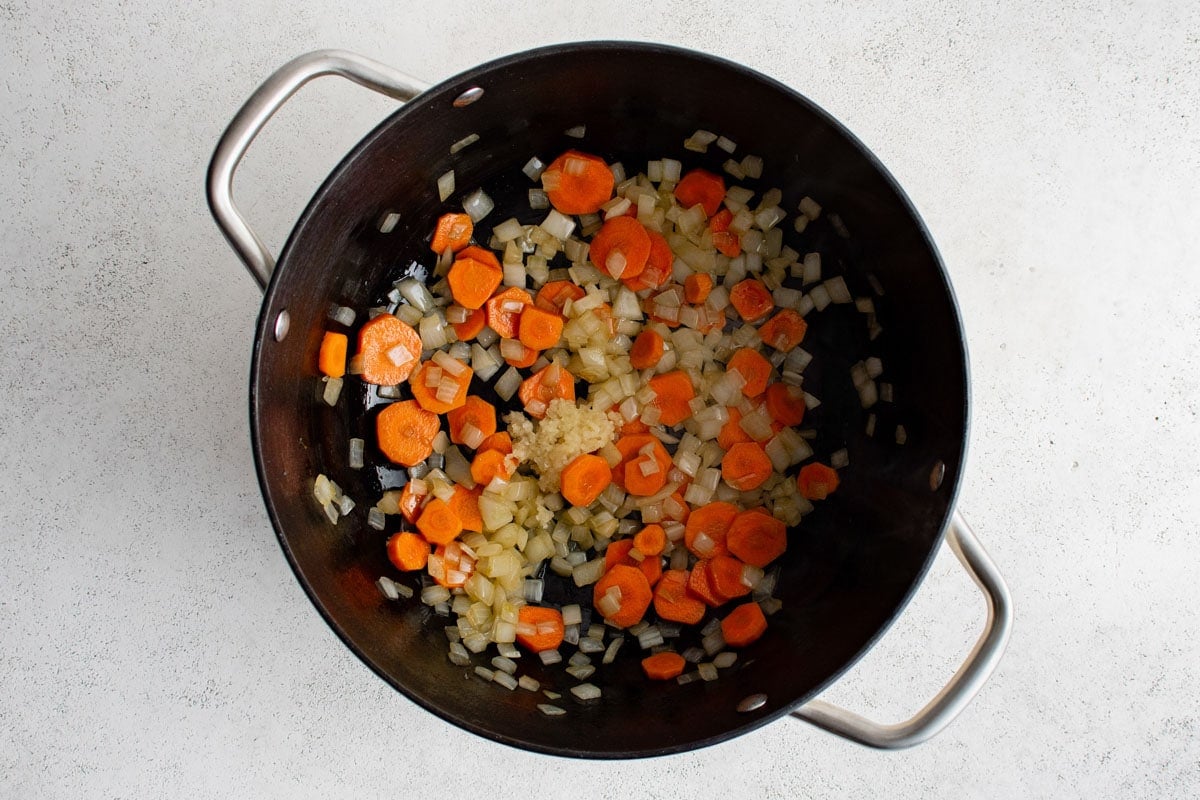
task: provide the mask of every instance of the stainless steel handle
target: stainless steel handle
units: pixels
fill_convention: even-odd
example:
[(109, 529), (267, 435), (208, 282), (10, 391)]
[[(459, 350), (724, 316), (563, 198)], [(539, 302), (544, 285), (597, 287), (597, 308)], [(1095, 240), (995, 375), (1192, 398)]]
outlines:
[(830, 732), (865, 745), (882, 749), (901, 749), (924, 742), (939, 733), (960, 713), (979, 691), (997, 666), (1005, 649), (1012, 627), (1011, 599), (1007, 587), (993, 562), (960, 515), (956, 513), (947, 534), (947, 543), (984, 594), (988, 609), (988, 616), (983, 633), (966, 659), (945, 687), (923, 708), (909, 720), (894, 724), (881, 724), (821, 700), (812, 700), (791, 714)]
[(260, 287), (265, 289), (275, 264), (275, 257), (251, 228), (233, 201), (232, 192), (233, 177), (240, 162), (250, 145), (266, 123), (296, 91), (312, 79), (326, 75), (336, 75), (383, 94), (405, 102), (425, 89), (427, 84), (371, 59), (342, 50), (319, 50), (295, 58), (276, 71), (250, 97), (235, 116), (217, 144), (207, 175), (208, 203), (218, 225)]

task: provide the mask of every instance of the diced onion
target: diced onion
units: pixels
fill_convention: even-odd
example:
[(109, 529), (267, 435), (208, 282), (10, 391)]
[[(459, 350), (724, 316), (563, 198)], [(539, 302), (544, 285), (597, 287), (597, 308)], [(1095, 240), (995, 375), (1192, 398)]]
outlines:
[(437, 186), (440, 200), (444, 203), (454, 192), (456, 187), (455, 182), (455, 171), (451, 169), (437, 178)]

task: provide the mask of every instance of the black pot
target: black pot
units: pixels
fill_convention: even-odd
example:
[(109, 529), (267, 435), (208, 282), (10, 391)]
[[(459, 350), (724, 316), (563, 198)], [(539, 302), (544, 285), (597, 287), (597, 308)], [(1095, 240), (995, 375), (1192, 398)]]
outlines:
[[(236, 163), (264, 122), (301, 84), (318, 75), (335, 73), (405, 100), (417, 92), (418, 82), (354, 55), (326, 51), (303, 57), (280, 69), (243, 108), (218, 147), (209, 176), (210, 203), (220, 225), (266, 291), (254, 347), (250, 394), (254, 452), (266, 504), (285, 554), (316, 607), (351, 649), (384, 679), (417, 703), (465, 729), (504, 743), (552, 754), (605, 758), (655, 755), (697, 748), (738, 735), (797, 709), (854, 663), (897, 616), (926, 572), (949, 524), (963, 466), (968, 416), (967, 361), (961, 323), (945, 270), (927, 231), (900, 188), (873, 155), (834, 119), (792, 89), (738, 65), (676, 48), (630, 43), (586, 43), (545, 48), (497, 60), (423, 91), (376, 128), (335, 169), (301, 215), (273, 272), (271, 258), (231, 204), (230, 187)], [(381, 573), (416, 584), (395, 572), (384, 555), (384, 534), (365, 526), (365, 510), (399, 475), (387, 466), (346, 469), (347, 440), (356, 435), (371, 440), (377, 395), (353, 380), (335, 409), (322, 404), (315, 356), (331, 302), (362, 310), (377, 303), (409, 262), (430, 259), (426, 239), (432, 221), (446, 208), (434, 189), (438, 176), (453, 167), (460, 189), (483, 186), (498, 203), (487, 224), (515, 215), (532, 222), (521, 167), (533, 154), (548, 160), (572, 144), (640, 170), (647, 159), (681, 153), (681, 142), (699, 127), (724, 134), (765, 161), (765, 181), (746, 181), (756, 189), (779, 186), (789, 211), (807, 194), (821, 201), (827, 213), (799, 239), (804, 250), (821, 250), (828, 270), (844, 275), (855, 295), (874, 297), (882, 332), (873, 342), (852, 304), (812, 315), (805, 347), (817, 355), (805, 383), (823, 402), (812, 414), (818, 454), (846, 446), (850, 459), (840, 490), (791, 532), (777, 593), (783, 604), (767, 631), (717, 682), (649, 683), (640, 674), (635, 643), (590, 679), (604, 691), (601, 701), (583, 706), (563, 697), (568, 716), (551, 720), (536, 710), (541, 694), (507, 691), (449, 663), (443, 621), (417, 602), (387, 602), (374, 584)], [(950, 688), (907, 726), (879, 727), (819, 702), (801, 709), (801, 715), (870, 745), (903, 746), (928, 737), (957, 713), (995, 666), (1009, 628), (1004, 586), (966, 530), (952, 529), (963, 563), (979, 568), (995, 609), (984, 637)], [(851, 365), (871, 354), (882, 359), (895, 401), (875, 406), (875, 436), (865, 435), (866, 415), (848, 375)], [(334, 527), (310, 497), (317, 473), (332, 476), (361, 506)], [(562, 691), (574, 681), (535, 662), (521, 669)], [(688, 154), (687, 163), (719, 170), (725, 154), (713, 147), (708, 155)], [(394, 210), (400, 221), (390, 233), (379, 232), (379, 220)], [(450, 145), (474, 133), (479, 141), (451, 156)], [(564, 137), (565, 129), (586, 124), (583, 142)], [(893, 434), (899, 424), (908, 434), (902, 445)]]

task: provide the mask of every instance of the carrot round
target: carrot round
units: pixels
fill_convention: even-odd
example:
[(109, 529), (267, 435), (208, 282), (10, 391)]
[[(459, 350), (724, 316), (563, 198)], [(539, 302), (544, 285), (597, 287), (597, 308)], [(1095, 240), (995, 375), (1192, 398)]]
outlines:
[(664, 352), (664, 341), (662, 336), (655, 331), (648, 328), (639, 333), (630, 350), (630, 358), (631, 364), (635, 369), (642, 370), (654, 367), (662, 357)]
[(638, 568), (646, 577), (648, 583), (653, 586), (659, 581), (663, 573), (661, 559), (656, 556), (648, 556), (639, 561), (631, 556), (631, 552), (634, 547), (634, 540), (629, 538), (612, 541), (605, 551), (605, 572), (618, 565), (624, 565)]
[(398, 503), (398, 507), (401, 514), (409, 523), (415, 525), (416, 521), (419, 516), (419, 512), (424, 503), (428, 499), (428, 495), (417, 495), (412, 490), (412, 483), (410, 482), (405, 484), (401, 491)]
[(792, 309), (782, 309), (759, 328), (759, 335), (764, 343), (782, 352), (789, 352), (801, 343), (807, 330), (807, 322), (798, 312)]
[(433, 450), (433, 441), (441, 427), (436, 414), (424, 409), (415, 401), (409, 400), (390, 404), (381, 411), (376, 420), (377, 443), (380, 449), (389, 460), (407, 467), (412, 467), (429, 457)]
[(723, 178), (713, 173), (697, 168), (690, 171), (681, 178), (674, 191), (675, 196), (682, 206), (690, 208), (698, 204), (702, 206), (707, 217), (715, 215), (724, 199), (726, 191)]
[(574, 378), (568, 370), (556, 364), (550, 364), (522, 382), (518, 390), (518, 396), (530, 416), (539, 420), (545, 417), (547, 407), (554, 399), (564, 399), (574, 402), (575, 396)]
[(454, 589), (463, 587), (468, 579), (474, 571), (475, 561), (465, 555), (456, 541), (448, 544), (438, 545), (433, 554), (442, 560), (442, 575), (434, 578), (435, 582), (444, 587)]
[(480, 308), (499, 286), (503, 279), (503, 272), (500, 267), (460, 254), (448, 272), (447, 279), (453, 298), (459, 305), (472, 310)]
[(741, 242), (740, 237), (730, 231), (712, 233), (712, 242), (715, 248), (724, 255), (733, 258), (739, 255), (741, 251)]
[[(728, 502), (716, 501), (692, 510), (685, 525), (684, 545), (699, 558), (708, 559), (727, 553), (725, 538), (729, 527), (738, 514), (738, 509)], [(699, 547), (696, 540), (702, 533), (711, 545), (702, 539)]]
[(526, 346), (518, 342), (522, 349), (521, 356), (515, 356), (509, 355), (504, 358), (506, 363), (513, 367), (520, 369), (531, 367), (536, 361), (541, 352)]
[(734, 285), (729, 293), (730, 302), (743, 320), (749, 323), (754, 323), (767, 316), (774, 309), (774, 299), (763, 283), (757, 279), (749, 278)]
[(321, 373), (330, 377), (337, 378), (343, 377), (346, 371), (346, 357), (348, 346), (348, 339), (345, 334), (327, 331), (323, 335), (319, 350), (318, 367)]
[(398, 318), (390, 314), (380, 314), (366, 323), (360, 330), (358, 338), (358, 350), (362, 364), (361, 378), (370, 384), (393, 386), (404, 382), (418, 365), (423, 346), (419, 335), (414, 329)]
[(431, 243), (431, 250), (440, 255), (448, 248), (454, 252), (458, 252), (469, 244), (474, 228), (471, 217), (464, 213), (448, 213), (441, 216), (437, 221)]
[(482, 330), (486, 324), (486, 312), (481, 308), (470, 309), (467, 319), (461, 323), (452, 323), (457, 339), (461, 341), (468, 341), (476, 337)]
[(767, 622), (759, 604), (752, 602), (748, 602), (737, 607), (724, 618), (721, 623), (722, 634), (726, 643), (733, 646), (740, 647), (748, 645), (760, 638), (767, 628)]
[(711, 588), (716, 595), (727, 600), (750, 594), (751, 588), (742, 581), (744, 564), (741, 560), (727, 555), (718, 555), (708, 561), (708, 576)]
[(660, 410), (659, 422), (667, 426), (675, 426), (693, 415), (689, 403), (696, 395), (690, 378), (687, 373), (681, 370), (671, 372), (654, 376), (648, 383), (655, 393), (655, 398), (651, 404)]
[(837, 489), (840, 481), (837, 472), (831, 467), (818, 462), (803, 465), (799, 472), (797, 480), (798, 488), (802, 496), (810, 500), (823, 500)]
[(803, 390), (799, 387), (780, 382), (776, 382), (767, 387), (765, 397), (765, 404), (768, 412), (774, 421), (786, 427), (798, 425), (803, 419), (806, 409), (806, 405)]
[(704, 303), (707, 299), (714, 285), (712, 277), (703, 273), (696, 273), (686, 277), (684, 283), (685, 300), (689, 303), (697, 304)]
[(692, 625), (700, 622), (707, 610), (704, 602), (688, 592), (689, 572), (682, 570), (669, 570), (664, 572), (655, 589), (653, 602), (656, 613), (660, 619)]
[(726, 409), (730, 419), (722, 427), (718, 435), (718, 443), (721, 448), (728, 451), (737, 443), (754, 441), (746, 431), (740, 426), (740, 421), (743, 415), (738, 407), (730, 407)]
[(669, 651), (663, 651), (644, 658), (641, 662), (642, 668), (649, 680), (669, 680), (677, 677), (683, 673), (687, 663), (683, 657), (677, 653)]
[(489, 450), (498, 450), (505, 454), (511, 454), (513, 451), (513, 445), (510, 434), (506, 431), (500, 431), (489, 436), (481, 443), (477, 449), (478, 452)]
[(519, 319), (526, 307), (532, 304), (532, 296), (524, 290), (517, 287), (510, 287), (489, 298), (485, 303), (488, 325), (503, 338), (510, 339), (517, 338)]
[(558, 343), (563, 331), (564, 323), (563, 317), (557, 313), (544, 310), (533, 305), (528, 305), (520, 315), (518, 325), (518, 339), (528, 348), (536, 350), (544, 350), (553, 347)]
[(625, 489), (625, 470), (628, 463), (638, 456), (639, 451), (648, 445), (652, 447), (652, 452), (661, 470), (665, 474), (670, 470), (671, 458), (656, 436), (645, 433), (636, 433), (622, 436), (617, 440), (615, 446), (623, 458), (613, 470), (613, 480), (620, 488)]
[(716, 593), (712, 586), (709, 574), (709, 560), (703, 559), (695, 564), (688, 578), (688, 592), (701, 600), (710, 607), (717, 607), (724, 603), (725, 599)]
[(516, 639), (519, 644), (532, 652), (537, 653), (558, 648), (564, 638), (565, 628), (561, 612), (554, 608), (526, 605), (518, 609), (518, 618)]
[(737, 442), (721, 460), (721, 477), (731, 486), (741, 492), (750, 492), (763, 485), (775, 469), (764, 450), (753, 442)]
[[(497, 425), (495, 407), (480, 397), (471, 396), (466, 398), (463, 405), (446, 413), (451, 441), (456, 444), (465, 444), (469, 446), (478, 446), (489, 437), (496, 433)], [(468, 428), (474, 428), (476, 433), (472, 433), (472, 440), (468, 441), (464, 436)]]
[(665, 547), (666, 541), (665, 532), (661, 525), (651, 524), (642, 528), (633, 538), (633, 546), (646, 556), (659, 556)]
[(641, 570), (627, 565), (617, 565), (603, 575), (595, 585), (593, 596), (593, 606), (598, 611), (609, 604), (602, 601), (613, 587), (619, 589), (619, 598), (616, 602), (616, 611), (604, 616), (605, 621), (615, 627), (624, 628), (635, 624), (642, 619), (652, 600), (652, 590), (646, 577)]
[(513, 468), (508, 464), (507, 454), (498, 449), (479, 450), (472, 461), (470, 468), (472, 478), (477, 484), (485, 486), (497, 477), (507, 481), (513, 473)]
[[(632, 495), (642, 497), (648, 497), (655, 494), (666, 485), (667, 472), (661, 466), (653, 455), (640, 455), (626, 462), (624, 469), (624, 481), (625, 491)], [(653, 470), (647, 473), (644, 469)]]
[(742, 391), (744, 396), (752, 398), (757, 397), (765, 391), (770, 377), (772, 368), (770, 363), (758, 350), (751, 348), (743, 348), (736, 351), (729, 360), (727, 364), (727, 370), (731, 371), (736, 370), (741, 376), (745, 382)]
[(671, 276), (674, 262), (674, 254), (667, 240), (659, 232), (647, 229), (646, 232), (650, 239), (650, 251), (645, 268), (641, 273), (631, 277), (623, 275), (622, 280), (628, 288), (636, 292), (646, 289), (657, 289), (666, 283)]
[(479, 498), (482, 493), (482, 486), (474, 489), (468, 489), (460, 485), (455, 485), (453, 494), (447, 504), (458, 517), (465, 531), (483, 532), (483, 522), (478, 503)]
[(418, 535), (410, 532), (399, 532), (387, 539), (386, 550), (389, 560), (400, 571), (415, 571), (423, 569), (426, 565), (430, 550), (430, 545), (425, 539)]
[(549, 164), (542, 175), (543, 185), (551, 205), (561, 213), (571, 215), (595, 213), (610, 199), (615, 182), (613, 174), (606, 162), (600, 157), (569, 149)]
[(730, 553), (746, 563), (760, 568), (765, 567), (785, 552), (787, 544), (787, 529), (784, 523), (758, 509), (741, 512), (730, 526), (726, 540), (726, 545)]
[(477, 262), (493, 267), (497, 269), (501, 269), (501, 264), (494, 252), (476, 245), (471, 245), (457, 253), (457, 258), (468, 258)]
[(607, 462), (600, 456), (589, 454), (582, 454), (574, 459), (562, 470), (560, 483), (562, 496), (574, 506), (585, 507), (595, 501), (611, 482), (612, 474)]
[(421, 534), (432, 544), (447, 544), (455, 539), (463, 530), (461, 521), (447, 503), (438, 498), (434, 498), (426, 504), (417, 521), (416, 525)]
[(585, 291), (578, 285), (572, 281), (564, 280), (548, 281), (538, 290), (534, 303), (538, 308), (559, 314), (563, 314), (565, 306), (567, 300), (576, 301), (585, 297)]
[(438, 385), (429, 386), (427, 382), (430, 370), (438, 365), (432, 360), (423, 363), (413, 374), (409, 386), (415, 400), (423, 408), (436, 414), (444, 414), (465, 404), (467, 397), (467, 393), (473, 372), (471, 368), (464, 365), (464, 371), (457, 376), (453, 376), (442, 370), (440, 381), (454, 382), (455, 394), (449, 401), (438, 399)]
[(633, 217), (619, 216), (606, 221), (593, 237), (588, 255), (595, 266), (616, 278), (635, 277), (645, 269), (651, 250), (651, 240), (644, 226)]

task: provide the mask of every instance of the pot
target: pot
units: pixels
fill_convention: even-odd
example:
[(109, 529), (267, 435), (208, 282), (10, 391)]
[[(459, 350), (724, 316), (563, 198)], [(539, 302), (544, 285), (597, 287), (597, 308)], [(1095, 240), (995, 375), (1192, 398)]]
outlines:
[[(344, 52), (320, 50), (281, 67), (244, 105), (219, 143), (208, 176), (209, 204), (220, 227), (265, 293), (253, 348), (250, 393), (253, 448), (266, 506), (283, 550), (313, 604), (352, 651), (394, 688), (445, 720), (487, 738), (534, 751), (575, 757), (626, 758), (685, 751), (725, 740), (790, 714), (861, 743), (893, 749), (917, 743), (940, 731), (981, 687), (1002, 653), (1012, 621), (1008, 593), (996, 569), (954, 510), (967, 442), (968, 380), (964, 336), (949, 280), (928, 232), (899, 186), (866, 147), (829, 115), (791, 89), (743, 67), (698, 53), (647, 43), (578, 43), (533, 50), (485, 64), (430, 88), (381, 64)], [(322, 403), (316, 355), (331, 302), (361, 311), (378, 302), (410, 261), (430, 260), (425, 236), (444, 208), (435, 189), (437, 177), (453, 167), (460, 190), (484, 186), (497, 203), (488, 224), (529, 212), (522, 166), (533, 154), (548, 160), (573, 144), (639, 169), (647, 160), (681, 152), (680, 142), (700, 128), (722, 133), (765, 161), (765, 177), (784, 191), (783, 207), (792, 211), (805, 194), (819, 199), (827, 212), (803, 242), (844, 273), (855, 295), (870, 295), (876, 282), (886, 293), (875, 298), (882, 334), (871, 342), (852, 306), (814, 317), (804, 346), (817, 356), (804, 381), (821, 397), (816, 452), (847, 448), (850, 461), (839, 490), (790, 533), (777, 593), (783, 604), (764, 635), (716, 682), (653, 684), (642, 677), (633, 646), (589, 680), (603, 689), (602, 701), (586, 705), (563, 700), (568, 717), (550, 720), (537, 710), (541, 694), (502, 689), (449, 662), (442, 620), (418, 602), (388, 602), (374, 585), (378, 576), (396, 574), (385, 557), (382, 533), (365, 526), (365, 509), (404, 478), (376, 452), (362, 471), (346, 468), (347, 439), (371, 436), (378, 395), (352, 380), (335, 408)], [(307, 80), (332, 73), (406, 102), (358, 144), (325, 181), (300, 217), (276, 263), (232, 202), (232, 176), (251, 141), (274, 112)], [(945, 539), (988, 598), (988, 616), (980, 641), (946, 688), (909, 722), (883, 726), (813, 698), (868, 650), (903, 609)], [(850, 366), (870, 354), (882, 358), (895, 402), (875, 406), (876, 436), (865, 435), (866, 414), (848, 376)], [(332, 526), (312, 499), (312, 480), (326, 473), (360, 503), (356, 512)], [(521, 669), (561, 690), (570, 685), (563, 673), (534, 662)], [(692, 161), (719, 172), (724, 154), (714, 149)], [(473, 133), (479, 141), (451, 156), (450, 146)], [(563, 136), (566, 128), (587, 125), (583, 142)], [(379, 220), (398, 213), (395, 229), (382, 234)], [(899, 424), (908, 434), (902, 445), (893, 434)]]

